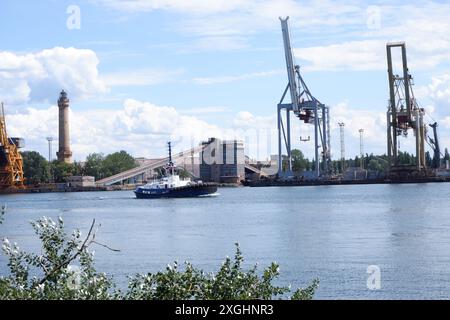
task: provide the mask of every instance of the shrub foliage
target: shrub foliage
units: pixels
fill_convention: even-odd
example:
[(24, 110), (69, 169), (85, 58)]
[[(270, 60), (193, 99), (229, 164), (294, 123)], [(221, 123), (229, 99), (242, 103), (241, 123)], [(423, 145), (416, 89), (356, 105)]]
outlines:
[[(17, 244), (4, 239), (2, 249), (8, 260), (9, 274), (0, 276), (0, 299), (99, 299), (103, 300), (114, 299), (140, 300), (147, 299), (229, 299), (273, 299), (277, 297), (289, 297), (298, 300), (312, 299), (319, 282), (316, 278), (308, 287), (291, 292), (290, 287), (280, 287), (273, 284), (280, 274), (278, 265), (274, 262), (259, 275), (256, 265), (248, 271), (244, 270), (242, 265), (244, 258), (237, 243), (234, 259), (226, 258), (216, 273), (206, 273), (196, 268), (190, 262), (185, 262), (182, 270), (176, 262), (160, 272), (134, 275), (129, 278), (128, 288), (124, 290), (118, 289), (112, 278), (95, 270), (93, 253), (88, 248), (94, 244), (110, 248), (96, 241), (96, 225), (94, 220), (87, 235), (83, 238), (80, 231), (76, 230), (70, 234), (66, 233), (63, 220), (59, 218), (56, 222), (49, 218), (44, 217), (31, 224), (42, 245), (42, 252), (38, 254), (26, 252), (20, 249)], [(2, 223), (4, 207), (0, 214), (0, 224)]]

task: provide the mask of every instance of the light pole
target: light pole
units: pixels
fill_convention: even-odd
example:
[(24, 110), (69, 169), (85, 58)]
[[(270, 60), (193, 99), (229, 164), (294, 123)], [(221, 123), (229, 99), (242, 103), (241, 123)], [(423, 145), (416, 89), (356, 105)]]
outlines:
[(364, 142), (363, 137), (364, 129), (359, 129), (360, 137), (360, 152), (361, 160), (360, 158), (361, 164), (361, 169), (364, 169)]
[(340, 131), (340, 135), (341, 153), (341, 169), (342, 173), (344, 172), (345, 168), (345, 146), (344, 135), (344, 131), (345, 123), (343, 122), (339, 122)]
[(54, 138), (50, 136), (46, 138), (48, 142), (48, 158), (49, 164), (52, 160), (52, 155), (51, 157), (52, 151), (52, 142), (54, 139)]
[(54, 139), (54, 138), (50, 136), (46, 138), (48, 142), (48, 158), (50, 174), (50, 182), (53, 182), (53, 178), (52, 161), (52, 142)]

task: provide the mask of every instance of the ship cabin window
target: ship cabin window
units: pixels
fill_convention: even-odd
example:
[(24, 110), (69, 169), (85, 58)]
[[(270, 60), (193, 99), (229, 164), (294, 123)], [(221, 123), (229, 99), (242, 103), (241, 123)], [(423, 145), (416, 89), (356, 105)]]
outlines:
[(165, 183), (165, 189), (169, 188), (168, 187), (167, 183), (166, 185)]

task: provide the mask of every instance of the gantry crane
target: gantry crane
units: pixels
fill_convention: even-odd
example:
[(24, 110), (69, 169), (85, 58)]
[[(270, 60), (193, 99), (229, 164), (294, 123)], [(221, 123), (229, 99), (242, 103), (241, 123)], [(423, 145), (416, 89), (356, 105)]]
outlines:
[(17, 138), (9, 138), (7, 134), (6, 126), (3, 103), (1, 104), (0, 125), (0, 190), (19, 188), (23, 188), (24, 186), (23, 161), (18, 149), (23, 147), (23, 139)]
[[(300, 73), (300, 66), (295, 65), (292, 51), (288, 21), (289, 17), (284, 19), (280, 18), (283, 36), (286, 63), (288, 78), (288, 84), (277, 107), (278, 134), (278, 177), (292, 176), (291, 142), (290, 123), (290, 114), (291, 110), (304, 124), (314, 124), (315, 164), (315, 169), (316, 177), (325, 176), (329, 173), (330, 163), (330, 136), (329, 113), (329, 107), (325, 105), (313, 96), (303, 79)], [(283, 170), (282, 159), (282, 138), (283, 136), (288, 160), (288, 166), (287, 170)], [(284, 126), (281, 111), (286, 110), (286, 129)], [(288, 91), (290, 92), (290, 103), (283, 103)], [(309, 138), (305, 139), (299, 138), (303, 141), (309, 141)], [(322, 167), (320, 162), (322, 159)]]
[[(406, 137), (410, 128), (414, 130), (416, 150), (415, 157), (416, 161), (415, 166), (417, 171), (426, 171), (425, 155), (426, 127), (424, 120), (425, 110), (419, 106), (414, 96), (412, 85), (413, 85), (413, 78), (409, 72), (406, 53), (406, 46), (404, 42), (387, 43), (387, 51), (388, 73), (389, 78), (390, 98), (387, 114), (387, 134), (388, 156), (392, 171), (399, 167), (398, 150), (398, 136), (402, 135)], [(402, 59), (402, 74), (397, 76), (394, 72), (394, 66), (392, 56), (392, 48), (400, 48)]]

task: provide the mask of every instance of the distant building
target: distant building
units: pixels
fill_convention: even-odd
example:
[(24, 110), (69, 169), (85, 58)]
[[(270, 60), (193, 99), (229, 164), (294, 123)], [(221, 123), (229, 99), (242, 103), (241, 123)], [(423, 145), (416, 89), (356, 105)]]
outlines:
[(95, 187), (95, 178), (92, 176), (71, 176), (66, 179), (66, 180), (69, 187)]
[(175, 164), (178, 168), (182, 168), (190, 173), (195, 177), (199, 177), (200, 176), (199, 167), (199, 154), (195, 154), (193, 153), (188, 157), (183, 158), (176, 160)]
[(201, 153), (200, 161), (200, 177), (203, 181), (223, 183), (239, 183), (240, 181), (245, 179), (245, 166), (244, 145), (243, 141), (237, 140), (226, 140), (222, 141), (216, 138), (212, 138), (205, 142), (202, 143), (205, 147)]

